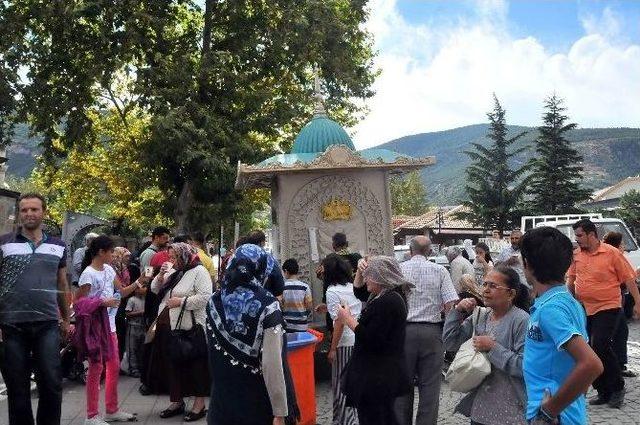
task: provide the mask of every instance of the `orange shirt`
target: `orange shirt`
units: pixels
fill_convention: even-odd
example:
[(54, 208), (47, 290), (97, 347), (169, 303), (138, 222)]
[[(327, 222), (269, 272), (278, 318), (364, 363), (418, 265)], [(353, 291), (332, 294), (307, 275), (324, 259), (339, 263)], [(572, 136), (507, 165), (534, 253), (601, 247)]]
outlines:
[(595, 253), (587, 253), (579, 248), (574, 251), (574, 260), (567, 274), (571, 277), (575, 277), (575, 290), (576, 298), (584, 305), (587, 315), (592, 315), (600, 311), (617, 308), (621, 308), (621, 297), (620, 284), (631, 279), (635, 279), (635, 272), (620, 250), (602, 242)]

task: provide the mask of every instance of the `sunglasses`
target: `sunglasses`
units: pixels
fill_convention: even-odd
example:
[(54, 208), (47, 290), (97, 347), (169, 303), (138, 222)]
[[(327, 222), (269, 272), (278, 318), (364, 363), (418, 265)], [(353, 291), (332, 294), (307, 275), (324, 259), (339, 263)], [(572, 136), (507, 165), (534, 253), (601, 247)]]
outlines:
[(482, 285), (484, 287), (482, 288), (487, 288), (491, 290), (502, 289), (510, 290), (511, 288), (489, 281), (484, 281)]

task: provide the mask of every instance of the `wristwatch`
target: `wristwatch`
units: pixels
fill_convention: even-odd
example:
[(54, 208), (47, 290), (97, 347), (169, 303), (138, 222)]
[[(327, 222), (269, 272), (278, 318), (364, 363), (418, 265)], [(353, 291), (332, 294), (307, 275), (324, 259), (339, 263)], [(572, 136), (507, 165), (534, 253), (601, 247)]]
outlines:
[(531, 422), (531, 425), (536, 425), (551, 424), (558, 425), (560, 424), (559, 417), (555, 417), (551, 416), (548, 412), (547, 413), (541, 405), (537, 414)]

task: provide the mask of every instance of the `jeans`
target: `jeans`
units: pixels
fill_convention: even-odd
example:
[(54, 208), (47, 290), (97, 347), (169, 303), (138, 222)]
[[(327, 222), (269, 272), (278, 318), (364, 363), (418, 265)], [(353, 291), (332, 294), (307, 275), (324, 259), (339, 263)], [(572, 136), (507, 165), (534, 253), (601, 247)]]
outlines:
[(34, 370), (39, 397), (36, 420), (37, 425), (59, 425), (61, 418), (62, 388), (62, 375), (60, 359), (60, 334), (58, 321), (44, 321), (1, 325), (4, 349), (4, 355), (1, 362), (3, 375), (7, 388), (9, 421), (9, 425), (34, 425), (31, 401), (30, 380), (32, 369)]
[(616, 309), (604, 310), (587, 317), (587, 329), (589, 334), (591, 347), (603, 363), (604, 369), (603, 373), (593, 382), (593, 386), (599, 394), (608, 397), (614, 392), (621, 391), (624, 387), (624, 381), (619, 361), (613, 349), (613, 339), (616, 333), (620, 321), (624, 317), (621, 313), (621, 309), (617, 308)]
[[(120, 365), (119, 358), (117, 334), (115, 332), (111, 334), (111, 341), (114, 355), (106, 361), (105, 392), (105, 405), (107, 414), (118, 412), (118, 382)], [(92, 418), (98, 415), (99, 411), (100, 380), (103, 369), (103, 362), (90, 362), (87, 375), (86, 389), (87, 409), (87, 418)]]

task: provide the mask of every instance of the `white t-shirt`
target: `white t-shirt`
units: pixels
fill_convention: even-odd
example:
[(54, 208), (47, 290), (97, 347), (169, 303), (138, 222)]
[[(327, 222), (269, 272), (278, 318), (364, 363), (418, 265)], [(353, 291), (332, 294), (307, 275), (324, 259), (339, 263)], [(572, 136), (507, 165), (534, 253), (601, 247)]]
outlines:
[[(97, 297), (104, 299), (113, 298), (114, 294), (114, 282), (116, 275), (115, 270), (109, 265), (105, 264), (102, 271), (96, 270), (91, 265), (87, 266), (80, 276), (78, 282), (78, 286), (81, 287), (87, 284), (91, 286), (88, 296), (91, 297)], [(108, 312), (111, 332), (116, 332), (115, 318), (118, 308), (107, 308)]]
[[(356, 298), (353, 291), (353, 283), (348, 283), (345, 285), (338, 284), (331, 286), (327, 289), (326, 298), (327, 308), (331, 318), (334, 322), (337, 318), (338, 308), (341, 304), (348, 305), (351, 313), (354, 318), (358, 319), (360, 315), (362, 307), (361, 301)], [(345, 326), (337, 347), (353, 346), (355, 342), (355, 334), (349, 327)]]

